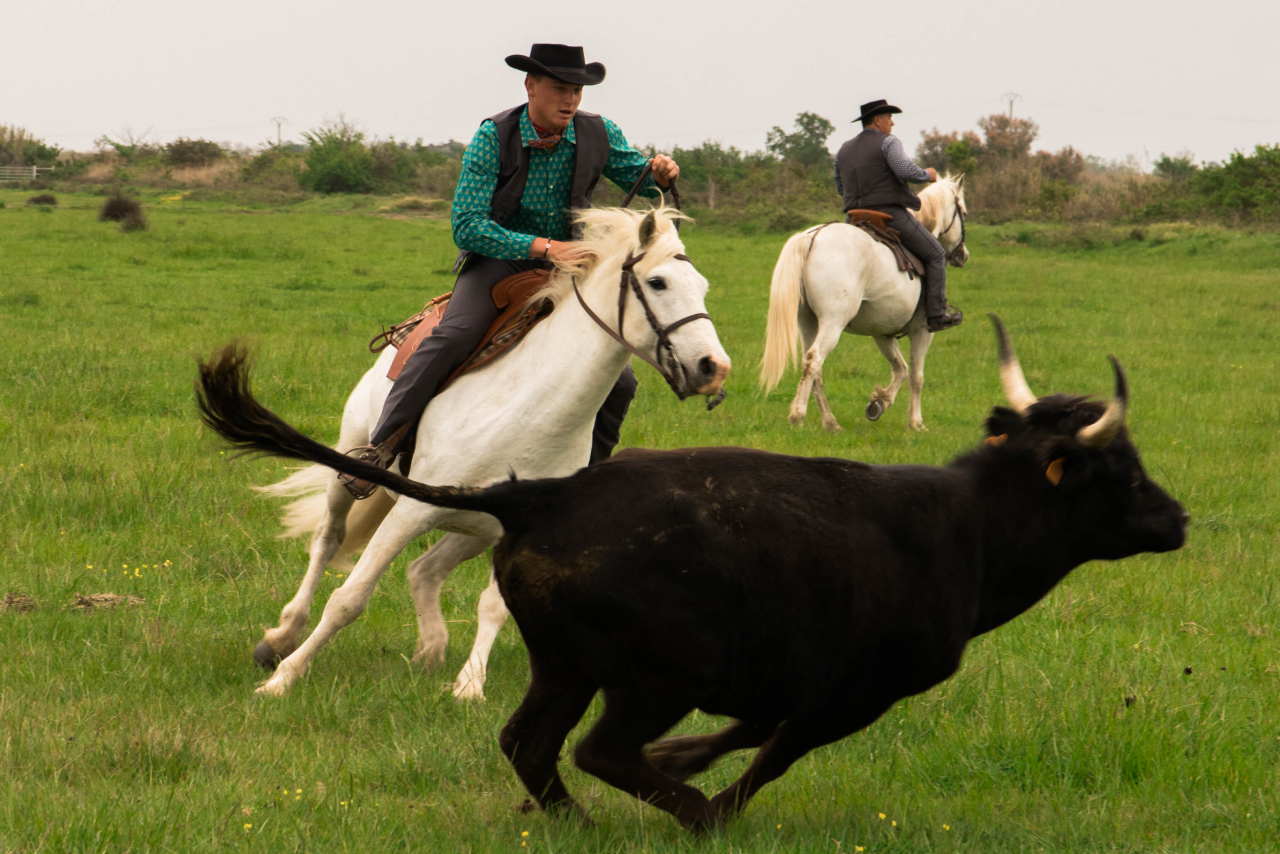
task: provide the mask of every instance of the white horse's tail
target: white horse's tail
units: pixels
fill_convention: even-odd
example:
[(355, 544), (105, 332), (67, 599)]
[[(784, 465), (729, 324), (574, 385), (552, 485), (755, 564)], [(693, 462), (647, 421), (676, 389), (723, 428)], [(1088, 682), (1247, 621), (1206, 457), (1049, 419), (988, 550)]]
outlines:
[[(336, 474), (333, 469), (320, 465), (311, 465), (298, 470), (280, 482), (254, 489), (264, 495), (271, 497), (296, 499), (283, 509), (281, 519), (285, 531), (279, 535), (283, 539), (298, 538), (311, 535), (319, 525), (328, 508), (327, 491)], [(346, 519), (346, 536), (329, 564), (336, 566), (367, 545), (395, 502), (381, 489), (368, 499), (354, 503)]]
[(802, 232), (792, 236), (784, 246), (773, 272), (764, 354), (762, 359), (759, 385), (769, 392), (777, 385), (786, 371), (789, 363), (798, 363), (800, 358), (798, 342), (798, 312), (803, 284), (803, 273), (813, 240), (809, 232)]

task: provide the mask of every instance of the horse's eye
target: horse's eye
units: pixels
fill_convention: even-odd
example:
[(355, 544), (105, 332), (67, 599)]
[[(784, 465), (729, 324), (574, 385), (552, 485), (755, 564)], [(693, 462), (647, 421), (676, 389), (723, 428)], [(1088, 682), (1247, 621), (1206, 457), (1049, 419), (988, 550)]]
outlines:
[(658, 291), (665, 290), (667, 286), (665, 280), (660, 277), (654, 277), (647, 280), (647, 283), (650, 288)]

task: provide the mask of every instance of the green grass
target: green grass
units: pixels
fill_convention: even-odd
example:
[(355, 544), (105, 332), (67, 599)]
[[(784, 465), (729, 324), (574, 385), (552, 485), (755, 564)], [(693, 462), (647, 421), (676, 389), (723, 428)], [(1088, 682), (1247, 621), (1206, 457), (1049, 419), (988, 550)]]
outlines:
[[(323, 651), (308, 677), (283, 701), (258, 700), (250, 649), (296, 587), (305, 563), (303, 543), (276, 539), (275, 509), (247, 489), (281, 477), (279, 461), (232, 461), (197, 423), (192, 400), (194, 360), (239, 335), (255, 346), (257, 394), (301, 429), (332, 442), (346, 394), (369, 364), (367, 339), (451, 286), (452, 247), (445, 221), (370, 216), (378, 201), (338, 198), (280, 208), (146, 198), (150, 230), (126, 234), (94, 219), (101, 198), (63, 193), (50, 213), (26, 207), (23, 193), (0, 191), (0, 539), (0, 591), (34, 596), (34, 612), (0, 612), (0, 851), (842, 851), (1256, 851), (1280, 849), (1280, 674), (1277, 344), (1280, 235), (1175, 226), (1093, 231), (1014, 225), (971, 228), (971, 264), (951, 276), (951, 294), (969, 322), (937, 338), (928, 360), (924, 435), (907, 432), (905, 396), (875, 425), (860, 415), (872, 386), (889, 375), (870, 341), (846, 337), (827, 365), (827, 390), (847, 433), (824, 434), (815, 411), (795, 430), (784, 419), (796, 377), (766, 399), (754, 392), (770, 272), (785, 236), (687, 232), (688, 252), (713, 284), (708, 306), (736, 367), (725, 404), (710, 414), (695, 400), (681, 405), (647, 368), (623, 443), (655, 447), (731, 444), (883, 462), (943, 463), (978, 440), (984, 415), (1001, 400), (987, 311), (998, 311), (1009, 326), (1035, 392), (1108, 393), (1108, 352), (1124, 362), (1134, 391), (1130, 427), (1152, 473), (1195, 517), (1187, 547), (1173, 554), (1084, 566), (1024, 617), (975, 642), (955, 679), (897, 706), (866, 731), (808, 756), (756, 798), (741, 820), (715, 839), (696, 842), (663, 813), (643, 807), (567, 765), (567, 781), (599, 823), (590, 831), (514, 810), (526, 796), (496, 746), (496, 734), (522, 695), (529, 671), (516, 626), (507, 626), (494, 649), (486, 704), (456, 705), (447, 689), (468, 651), (488, 562), (476, 559), (457, 570), (443, 596), (454, 639), (444, 668), (424, 674), (409, 664), (416, 628), (402, 566), (425, 545), (414, 545), (386, 575), (366, 614)], [(146, 598), (143, 606), (86, 614), (65, 609), (76, 595), (107, 591)], [(743, 755), (698, 778), (705, 789), (720, 789), (745, 767)], [(705, 732), (720, 723), (695, 716), (680, 729)], [(340, 580), (328, 577), (316, 609)]]

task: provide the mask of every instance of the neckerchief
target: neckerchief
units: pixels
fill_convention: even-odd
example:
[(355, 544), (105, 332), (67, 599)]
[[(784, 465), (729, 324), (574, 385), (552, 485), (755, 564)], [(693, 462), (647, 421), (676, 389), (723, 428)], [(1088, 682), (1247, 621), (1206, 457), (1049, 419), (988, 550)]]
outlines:
[(557, 131), (544, 128), (534, 123), (530, 118), (530, 123), (538, 135), (539, 139), (528, 142), (530, 147), (549, 151), (555, 148), (563, 138), (564, 129)]

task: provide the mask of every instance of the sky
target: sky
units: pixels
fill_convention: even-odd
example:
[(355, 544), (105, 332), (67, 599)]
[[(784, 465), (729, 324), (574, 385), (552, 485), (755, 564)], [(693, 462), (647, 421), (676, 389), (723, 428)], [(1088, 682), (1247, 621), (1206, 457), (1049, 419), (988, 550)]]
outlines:
[(522, 75), (502, 62), (537, 41), (585, 45), (588, 60), (605, 63), (608, 79), (586, 91), (582, 107), (614, 119), (634, 144), (691, 147), (710, 139), (745, 150), (761, 150), (771, 126), (790, 128), (798, 112), (815, 112), (837, 124), (829, 145), (833, 150), (854, 133), (859, 104), (883, 97), (903, 109), (895, 132), (913, 151), (923, 129), (975, 130), (978, 117), (1010, 109), (1005, 93), (1014, 93), (1013, 114), (1039, 123), (1037, 150), (1067, 146), (1112, 161), (1132, 156), (1143, 166), (1165, 153), (1191, 152), (1198, 161), (1225, 159), (1233, 151), (1280, 142), (1280, 2), (1251, 0), (1050, 3), (1000, 0), (878, 2), (851, 0), (614, 3), (597, 0), (575, 4), (382, 0), (225, 0), (219, 4), (147, 0), (3, 0), (0, 60), (0, 120), (69, 149), (90, 150), (96, 137), (130, 132), (164, 143), (182, 135), (252, 145), (275, 138), (279, 116), (287, 139), (342, 114), (372, 136), (431, 142), (470, 139), (482, 118), (523, 101)]

